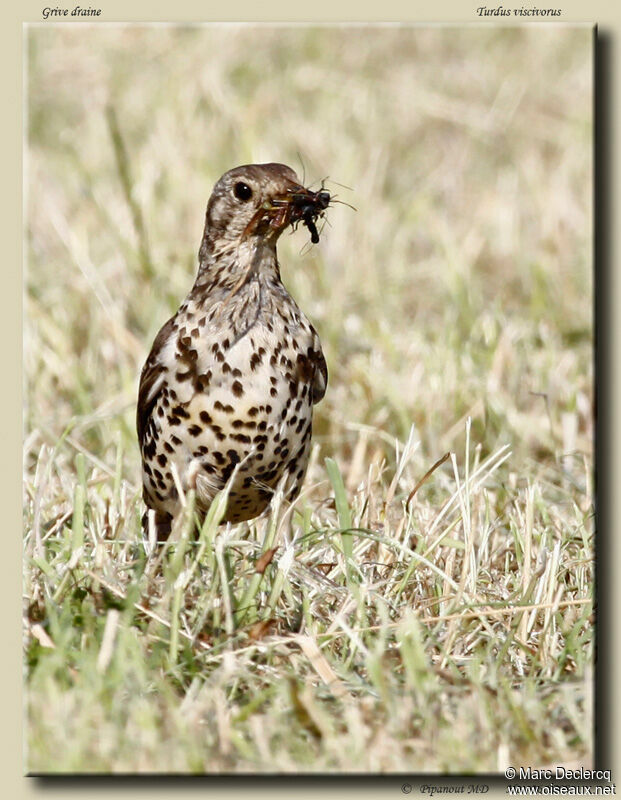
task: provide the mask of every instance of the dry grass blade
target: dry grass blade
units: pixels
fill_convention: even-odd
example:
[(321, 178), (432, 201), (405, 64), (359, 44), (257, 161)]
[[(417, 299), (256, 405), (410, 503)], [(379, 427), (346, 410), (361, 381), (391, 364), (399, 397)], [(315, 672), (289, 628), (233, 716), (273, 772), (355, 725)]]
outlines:
[(433, 464), (433, 465), (417, 483), (408, 496), (405, 504), (406, 512), (409, 512), (409, 507), (410, 503), (421, 486), (430, 478), (433, 473), (437, 469), (451, 457), (450, 450)]

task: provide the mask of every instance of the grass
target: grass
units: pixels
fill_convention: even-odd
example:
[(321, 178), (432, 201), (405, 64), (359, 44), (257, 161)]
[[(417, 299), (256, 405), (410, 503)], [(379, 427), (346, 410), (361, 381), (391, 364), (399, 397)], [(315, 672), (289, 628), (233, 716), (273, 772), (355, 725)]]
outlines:
[[(28, 728), (27, 769), (32, 772), (496, 772), (509, 765), (587, 764), (592, 762), (593, 586), (591, 160), (591, 31), (585, 28), (92, 27), (44, 27), (28, 32), (28, 125), (24, 489), (24, 614)], [(242, 162), (278, 160), (301, 171), (299, 153), (307, 177), (358, 209), (334, 205), (318, 246), (307, 248), (304, 229), (283, 238), (279, 249), (284, 281), (321, 334), (330, 374), (327, 396), (317, 408), (312, 459), (303, 493), (291, 508), (276, 498), (269, 515), (246, 525), (220, 527), (216, 505), (195, 540), (191, 495), (168, 543), (159, 549), (141, 538), (140, 472), (134, 418), (138, 374), (153, 337), (192, 285), (207, 195), (221, 172)]]

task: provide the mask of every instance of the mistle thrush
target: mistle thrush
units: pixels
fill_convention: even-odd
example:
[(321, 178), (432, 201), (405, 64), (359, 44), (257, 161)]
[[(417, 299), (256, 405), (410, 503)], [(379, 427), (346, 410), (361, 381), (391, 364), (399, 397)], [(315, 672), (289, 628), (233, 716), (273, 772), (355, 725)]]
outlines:
[(181, 508), (179, 490), (195, 489), (197, 511), (204, 514), (215, 496), (233, 475), (224, 521), (238, 522), (256, 517), (267, 507), (281, 479), (290, 500), (297, 496), (305, 475), (311, 443), (312, 407), (326, 394), (327, 368), (317, 333), (281, 282), (276, 246), (278, 238), (288, 226), (301, 222), (308, 227), (313, 241), (319, 241), (315, 223), (331, 201), (328, 192), (305, 189), (288, 166), (272, 163), (237, 167), (224, 174), (216, 184), (208, 204), (196, 281), (175, 315), (159, 330), (141, 374), (137, 411), (137, 428), (142, 457), (144, 501), (154, 511), (158, 539), (167, 537), (172, 519)]

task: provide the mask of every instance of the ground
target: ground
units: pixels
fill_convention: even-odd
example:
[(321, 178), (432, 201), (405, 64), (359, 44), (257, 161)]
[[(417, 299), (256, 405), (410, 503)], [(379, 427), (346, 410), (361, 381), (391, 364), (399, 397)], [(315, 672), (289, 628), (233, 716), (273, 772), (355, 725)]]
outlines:
[[(592, 763), (593, 592), (592, 31), (581, 27), (152, 27), (30, 28), (27, 34), (27, 267), (25, 277), (24, 617), (27, 700), (27, 768), (34, 772), (256, 772), (308, 771), (495, 772), (507, 766)], [(331, 376), (326, 397), (317, 408), (312, 460), (302, 496), (292, 509), (276, 500), (270, 514), (248, 525), (218, 526), (219, 504), (194, 540), (191, 497), (168, 545), (155, 550), (142, 539), (140, 469), (134, 422), (138, 374), (156, 331), (183, 299), (193, 280), (207, 197), (220, 174), (237, 164), (279, 160), (345, 203), (331, 206), (317, 246), (303, 228), (280, 241), (283, 280), (320, 333)]]

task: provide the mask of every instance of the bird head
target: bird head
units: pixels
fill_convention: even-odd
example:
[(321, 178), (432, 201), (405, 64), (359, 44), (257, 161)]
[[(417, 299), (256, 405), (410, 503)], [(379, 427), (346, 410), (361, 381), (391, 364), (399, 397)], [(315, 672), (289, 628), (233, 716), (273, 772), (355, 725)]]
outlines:
[(289, 226), (301, 221), (310, 229), (313, 241), (319, 241), (314, 222), (330, 204), (330, 194), (324, 190), (314, 192), (301, 185), (295, 172), (285, 165), (274, 163), (255, 165), (246, 165), (234, 168), (223, 175), (216, 183), (207, 207), (205, 234), (206, 240), (234, 243), (255, 239), (274, 245), (281, 233)]

